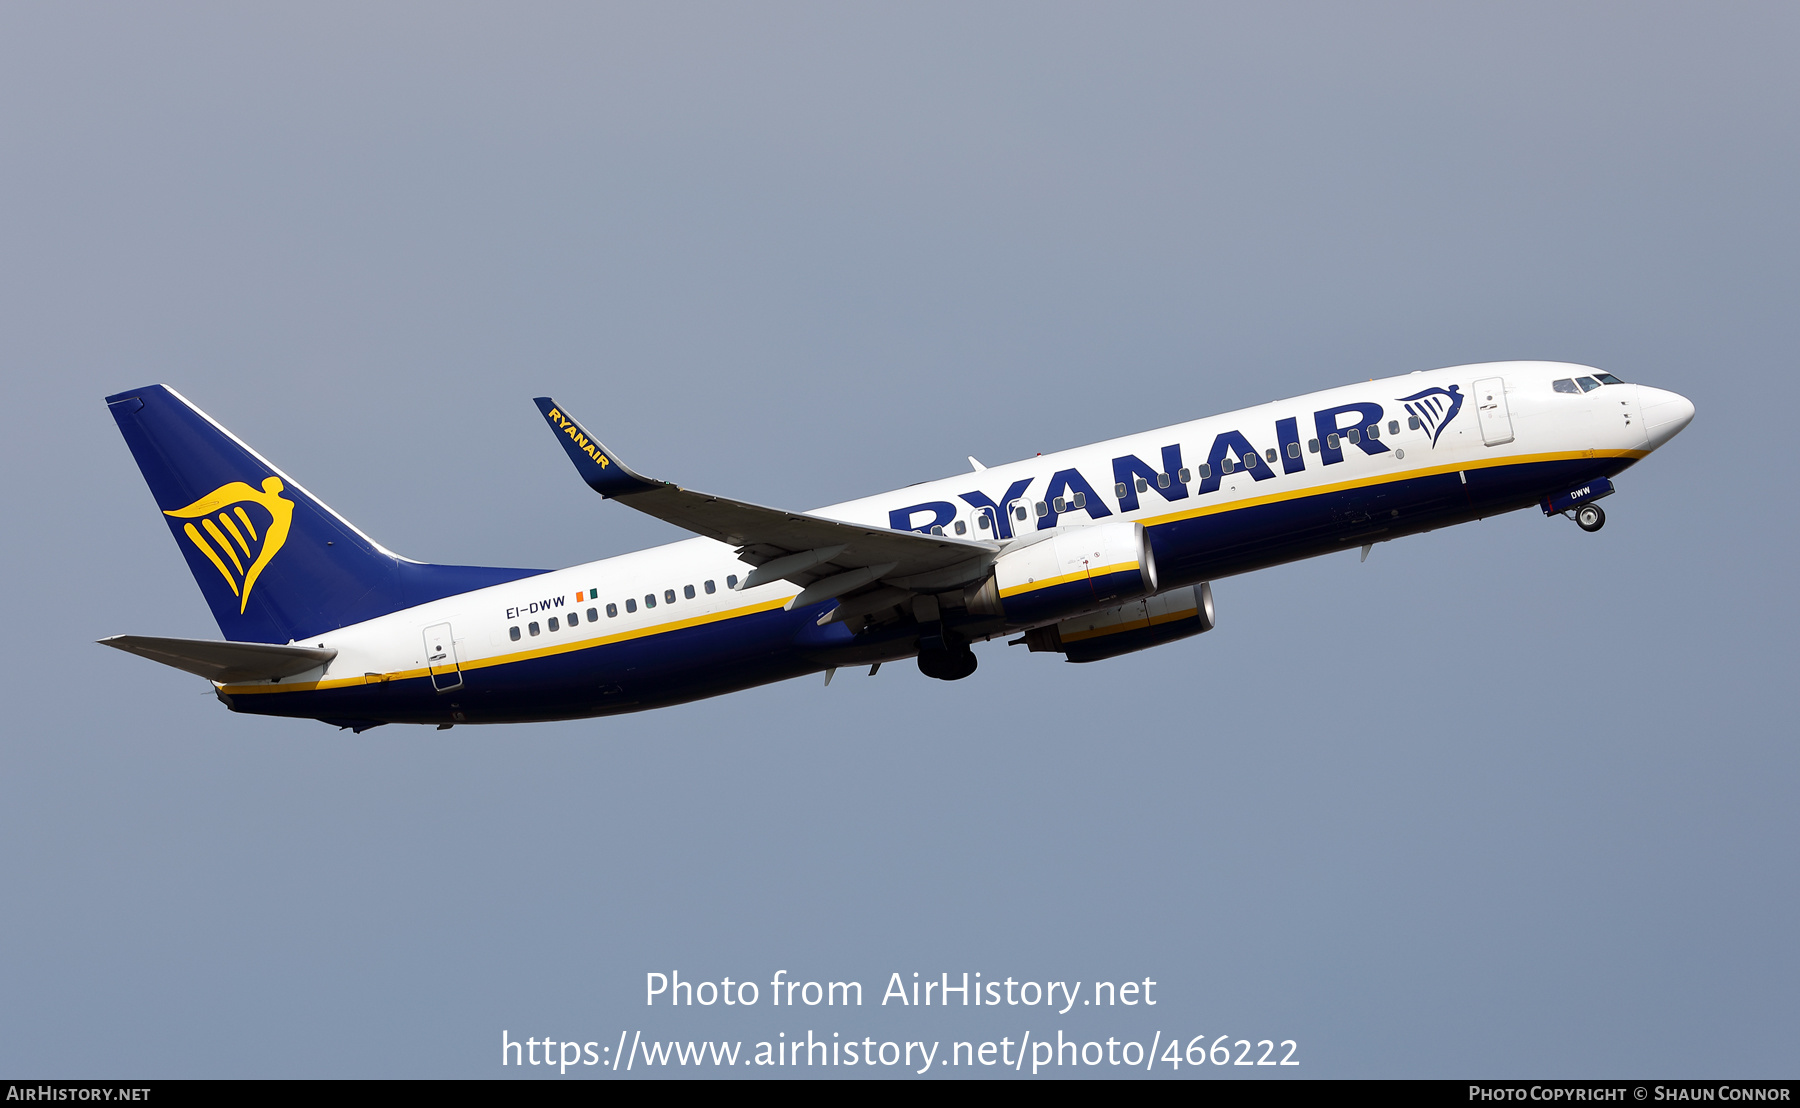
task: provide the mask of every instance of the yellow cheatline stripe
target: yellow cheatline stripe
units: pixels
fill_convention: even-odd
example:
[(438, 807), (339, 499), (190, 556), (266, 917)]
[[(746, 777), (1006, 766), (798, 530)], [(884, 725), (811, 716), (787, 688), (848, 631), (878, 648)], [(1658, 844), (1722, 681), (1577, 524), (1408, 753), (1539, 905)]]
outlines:
[(241, 576), (244, 572), (242, 562), (218, 528), (210, 518), (205, 518), (200, 521), (202, 526), (207, 533), (219, 546), (237, 569)]
[(1061, 635), (1063, 642), (1072, 642), (1131, 630), (1142, 629), (1163, 624), (1197, 617), (1198, 608), (1193, 608), (1151, 617), (1146, 620), (1136, 620), (1108, 627)]
[(1326, 485), (1311, 486), (1237, 500), (1220, 502), (1141, 520), (1146, 528), (1214, 514), (1338, 492), (1441, 474), (1547, 461), (1600, 459), (1622, 457), (1641, 459), (1650, 453), (1644, 450), (1619, 450), (1615, 451), (1576, 451), (1510, 456), (1420, 468), (1412, 468)]
[(242, 506), (237, 506), (234, 510), (236, 515), (250, 535), (251, 539), (254, 541), (258, 540), (257, 532), (247, 514)]
[[(787, 600), (783, 598), (718, 613), (709, 614), (595, 638), (569, 641), (534, 649), (460, 663), (463, 671), (487, 668), (597, 647), (751, 615), (782, 608)], [(263, 684), (222, 686), (221, 691), (233, 694), (260, 694), (320, 690), (367, 684), (366, 675), (358, 674), (353, 676), (290, 684)], [(416, 668), (383, 674), (389, 681), (429, 676), (429, 668)]]
[(184, 532), (196, 546), (216, 567), (232, 589), (234, 597), (240, 594), (235, 580), (225, 566), (222, 561), (191, 522), (184, 524)]
[(218, 517), (221, 523), (236, 541), (246, 556), (250, 556), (250, 547), (228, 514), (221, 512)]
[(1091, 570), (1084, 570), (1032, 582), (1001, 590), (999, 595), (1003, 599), (1022, 593), (1035, 591), (1059, 585), (1115, 573), (1142, 569), (1140, 563), (1134, 561), (1127, 563), (1119, 563)]

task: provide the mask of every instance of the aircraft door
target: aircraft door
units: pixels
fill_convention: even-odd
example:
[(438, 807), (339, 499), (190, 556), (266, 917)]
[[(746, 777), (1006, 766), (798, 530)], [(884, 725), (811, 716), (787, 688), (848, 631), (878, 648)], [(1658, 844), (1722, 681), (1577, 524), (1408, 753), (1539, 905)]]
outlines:
[(430, 626), (424, 630), (424, 643), (428, 667), (434, 689), (440, 693), (452, 691), (461, 687), (463, 683), (456, 654), (451, 625), (447, 622)]
[(1005, 507), (1010, 534), (1016, 538), (1034, 531), (1036, 526), (1032, 516), (1032, 501), (1028, 498), (1019, 498), (1008, 503)]
[(974, 512), (971, 524), (972, 532), (970, 537), (978, 540), (992, 542), (998, 540), (1000, 535), (998, 519), (999, 513), (992, 508), (982, 507)]
[(1477, 407), (1478, 422), (1485, 446), (1502, 445), (1513, 441), (1514, 435), (1507, 403), (1503, 378), (1494, 377), (1475, 381), (1473, 386)]

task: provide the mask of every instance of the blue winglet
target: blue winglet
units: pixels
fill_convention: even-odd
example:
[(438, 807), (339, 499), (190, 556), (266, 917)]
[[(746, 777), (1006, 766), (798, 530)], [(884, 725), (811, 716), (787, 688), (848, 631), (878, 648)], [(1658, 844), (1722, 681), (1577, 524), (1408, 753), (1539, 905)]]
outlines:
[(664, 484), (644, 478), (625, 465), (572, 417), (548, 397), (539, 397), (534, 400), (585, 482), (605, 498), (662, 488)]

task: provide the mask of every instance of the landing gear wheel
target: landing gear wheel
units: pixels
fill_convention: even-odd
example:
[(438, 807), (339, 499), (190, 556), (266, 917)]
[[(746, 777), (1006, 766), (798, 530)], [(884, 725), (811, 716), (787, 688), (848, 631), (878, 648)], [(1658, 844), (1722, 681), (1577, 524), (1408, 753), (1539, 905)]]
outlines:
[(965, 678), (973, 674), (977, 667), (977, 658), (967, 646), (963, 645), (961, 650), (939, 649), (921, 651), (918, 657), (918, 667), (924, 675), (940, 680), (953, 681)]
[(1604, 525), (1606, 516), (1602, 508), (1596, 504), (1586, 504), (1576, 510), (1575, 517), (1577, 524), (1583, 531), (1592, 533), (1600, 530)]

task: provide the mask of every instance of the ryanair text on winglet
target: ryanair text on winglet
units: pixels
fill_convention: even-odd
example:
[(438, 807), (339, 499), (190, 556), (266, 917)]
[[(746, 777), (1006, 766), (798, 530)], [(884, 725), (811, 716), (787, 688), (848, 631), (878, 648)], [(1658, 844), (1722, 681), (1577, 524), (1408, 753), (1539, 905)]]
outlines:
[(578, 448), (604, 468), (610, 465), (609, 459), (600, 451), (598, 445), (586, 437), (575, 422), (566, 418), (554, 407), (547, 412), (547, 419), (562, 432), (568, 435)]

